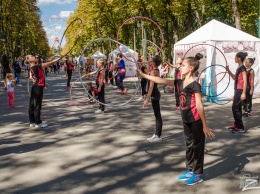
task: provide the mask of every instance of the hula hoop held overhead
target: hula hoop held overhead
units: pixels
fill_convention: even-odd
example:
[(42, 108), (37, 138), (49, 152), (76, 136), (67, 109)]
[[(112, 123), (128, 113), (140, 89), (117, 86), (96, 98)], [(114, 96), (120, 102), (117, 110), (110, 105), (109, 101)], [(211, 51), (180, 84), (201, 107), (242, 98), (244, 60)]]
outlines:
[[(162, 30), (158, 24), (153, 20), (150, 18), (143, 16), (135, 16), (133, 17), (132, 17), (124, 21), (119, 28), (117, 33), (116, 40), (117, 42), (119, 39), (119, 35), (123, 26), (128, 22), (134, 19), (143, 19), (147, 20), (151, 22), (159, 29), (162, 39), (161, 46), (158, 53), (157, 52), (158, 56), (162, 50), (164, 43), (164, 38)], [(124, 55), (123, 54), (120, 49), (118, 45), (118, 48), (120, 52), (127, 60), (132, 61), (130, 60)]]
[[(135, 82), (136, 89), (134, 93), (130, 99), (123, 103), (103, 103), (96, 99), (91, 96), (85, 86), (82, 79), (85, 75), (81, 76), (73, 83), (73, 85), (78, 81), (80, 81), (82, 85), (82, 86), (84, 89), (86, 94), (88, 94), (92, 100), (98, 103), (106, 106), (115, 107), (125, 106), (127, 104), (132, 101), (137, 94), (139, 90), (139, 85), (141, 84), (136, 84)], [(110, 38), (99, 38), (95, 40), (88, 43), (82, 51), (82, 53), (86, 53), (86, 52), (90, 45), (94, 43), (94, 42), (105, 41), (109, 41), (113, 42), (117, 44), (119, 44), (124, 48), (128, 50), (129, 50), (126, 46), (116, 40), (114, 40)], [(70, 98), (72, 102), (76, 105), (77, 104), (73, 102), (72, 93), (72, 88), (74, 87), (71, 87), (70, 90)], [(134, 58), (134, 56), (131, 56), (131, 57), (134, 61), (135, 65), (135, 69), (137, 69), (137, 62)], [(138, 82), (138, 83), (140, 82), (140, 78), (138, 77), (137, 76)]]
[(76, 45), (80, 37), (80, 35), (82, 31), (82, 20), (81, 18), (77, 18), (73, 20), (67, 27), (63, 34), (60, 42), (61, 45), (63, 40), (65, 36), (65, 35), (69, 28), (76, 28), (74, 27), (78, 28), (75, 34), (75, 38), (74, 43), (71, 48), (69, 48), (67, 52), (64, 54), (62, 55), (64, 56), (71, 52), (72, 50)]

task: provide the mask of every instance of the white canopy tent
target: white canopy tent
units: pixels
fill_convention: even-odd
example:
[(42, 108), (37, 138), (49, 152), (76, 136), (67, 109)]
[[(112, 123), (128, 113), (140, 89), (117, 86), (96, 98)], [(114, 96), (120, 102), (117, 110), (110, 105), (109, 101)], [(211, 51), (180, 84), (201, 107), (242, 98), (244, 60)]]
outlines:
[[(212, 20), (174, 45), (174, 61), (180, 57), (189, 56), (195, 56), (196, 53), (200, 53), (204, 55), (204, 57), (201, 61), (199, 72), (208, 67), (204, 72), (205, 72), (205, 77), (204, 86), (210, 86), (210, 82), (212, 82), (211, 87), (204, 87), (206, 95), (215, 96), (213, 100), (230, 99), (234, 96), (234, 81), (230, 77), (230, 83), (228, 87), (229, 78), (228, 74), (224, 74), (226, 64), (225, 57), (227, 60), (227, 64), (229, 65), (229, 69), (235, 74), (238, 65), (236, 64), (234, 59), (237, 52), (243, 51), (248, 53), (248, 57), (255, 57), (255, 61), (252, 67), (255, 72), (255, 88), (253, 97), (260, 97), (260, 39), (237, 29), (215, 20)], [(210, 67), (211, 65), (215, 66)]]
[[(128, 48), (128, 49), (124, 46), (121, 45), (120, 47), (112, 51), (109, 55), (113, 57), (114, 64), (115, 64), (117, 55), (121, 53), (123, 54), (123, 60), (125, 61), (126, 71), (126, 77), (132, 77), (136, 75), (136, 72), (134, 66), (136, 65), (133, 61), (138, 59), (138, 53)], [(131, 58), (133, 57), (134, 59)], [(120, 48), (120, 52), (119, 50)]]
[(93, 70), (96, 70), (97, 69), (96, 65), (97, 59), (98, 61), (101, 57), (102, 58), (106, 59), (107, 58), (104, 54), (99, 51), (96, 52), (90, 57), (94, 59), (94, 63)]

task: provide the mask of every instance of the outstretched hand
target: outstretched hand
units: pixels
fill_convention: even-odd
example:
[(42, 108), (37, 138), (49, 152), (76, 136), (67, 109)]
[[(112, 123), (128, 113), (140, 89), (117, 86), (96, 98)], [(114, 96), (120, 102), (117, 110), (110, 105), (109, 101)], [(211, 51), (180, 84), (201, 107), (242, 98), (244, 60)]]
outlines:
[(204, 126), (203, 131), (206, 137), (209, 137), (210, 139), (215, 138), (215, 133), (214, 135), (213, 130), (207, 127), (205, 127)]

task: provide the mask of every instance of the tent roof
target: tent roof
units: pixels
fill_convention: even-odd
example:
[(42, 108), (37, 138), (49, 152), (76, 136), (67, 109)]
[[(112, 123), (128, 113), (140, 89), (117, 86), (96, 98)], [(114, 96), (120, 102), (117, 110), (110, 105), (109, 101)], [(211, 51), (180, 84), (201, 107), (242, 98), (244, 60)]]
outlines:
[(110, 53), (111, 54), (119, 54), (120, 52), (121, 51), (124, 55), (124, 53), (129, 53), (130, 51), (131, 54), (138, 53), (133, 50), (129, 48), (127, 50), (126, 46), (119, 45), (121, 46), (119, 46), (120, 50), (120, 51), (119, 50), (118, 48), (117, 48)]
[(257, 38), (249, 34), (230, 26), (220, 22), (216, 20), (212, 20), (206, 24), (186, 37), (181, 40), (174, 45), (182, 45), (194, 43), (199, 43), (209, 41), (252, 41), (257, 42), (255, 41), (260, 41), (260, 39)]
[(106, 58), (106, 56), (102, 53), (99, 51), (95, 52), (91, 57), (96, 58), (103, 58), (101, 57)]

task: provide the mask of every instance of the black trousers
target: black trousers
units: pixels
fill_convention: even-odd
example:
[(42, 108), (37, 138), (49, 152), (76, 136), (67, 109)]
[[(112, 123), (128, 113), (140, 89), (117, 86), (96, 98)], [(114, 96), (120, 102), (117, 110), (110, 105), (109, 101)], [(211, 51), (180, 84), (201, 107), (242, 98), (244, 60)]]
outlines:
[(176, 103), (176, 107), (179, 107), (180, 106), (179, 99), (180, 91), (179, 93), (180, 89), (179, 91), (180, 83), (181, 80), (177, 79), (178, 80), (174, 80), (175, 95)]
[(143, 96), (148, 93), (146, 91), (147, 80), (143, 78), (141, 80), (141, 95)]
[(246, 98), (243, 103), (244, 104), (244, 108), (245, 112), (251, 112), (252, 110), (252, 95), (250, 95), (250, 90), (252, 89), (248, 88), (246, 91)]
[[(111, 77), (113, 76), (113, 72), (111, 71), (108, 72), (108, 76), (110, 78), (110, 83), (111, 85), (114, 85), (114, 78)], [(112, 78), (112, 79), (111, 78)]]
[[(101, 91), (99, 92), (98, 93), (98, 100), (103, 103), (105, 103), (105, 86), (104, 83), (101, 87)], [(105, 106), (101, 104), (100, 103), (99, 109), (103, 111), (105, 110)]]
[(67, 75), (68, 77), (67, 82), (67, 86), (70, 86), (70, 83), (72, 75), (72, 70), (67, 70)]
[(235, 121), (234, 124), (237, 128), (242, 129), (244, 129), (244, 127), (242, 119), (242, 102), (240, 98), (241, 98), (241, 95), (243, 91), (242, 89), (235, 89), (234, 97), (232, 107), (233, 116)]
[(156, 136), (161, 137), (162, 133), (162, 127), (163, 123), (160, 110), (160, 101), (158, 100), (151, 100), (152, 105), (153, 109), (156, 122), (156, 126), (155, 135), (158, 135)]
[(205, 136), (203, 130), (203, 125), (201, 120), (200, 120), (189, 123), (183, 123), (184, 128), (184, 132), (186, 140), (186, 165), (187, 169), (188, 169), (194, 173), (199, 174), (203, 174), (204, 156), (205, 140)]
[(29, 104), (29, 119), (30, 123), (33, 123), (38, 124), (42, 123), (41, 116), (41, 111), (43, 95), (43, 87), (37, 86), (38, 85), (33, 85), (31, 89), (31, 92)]

